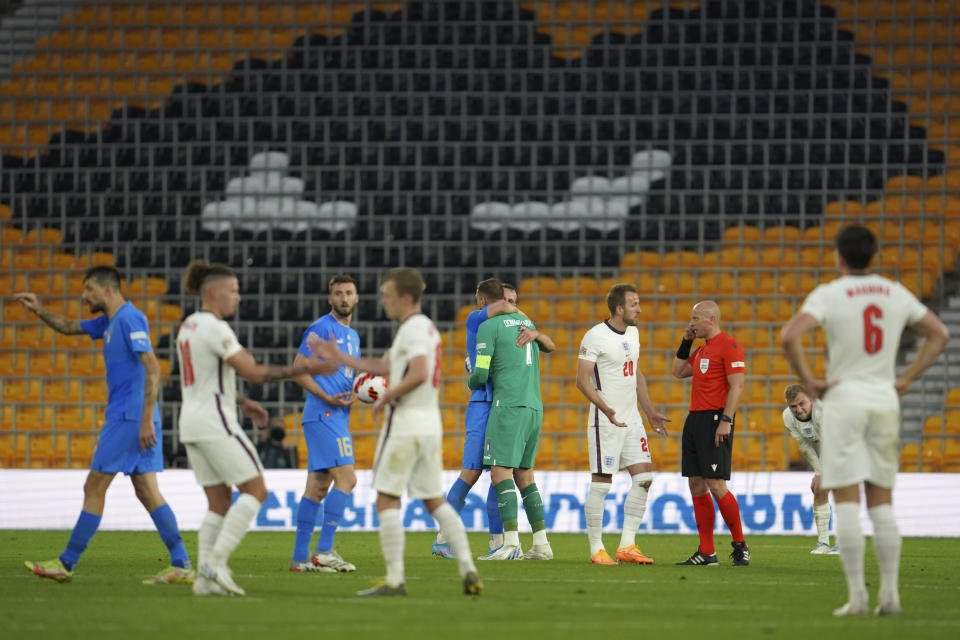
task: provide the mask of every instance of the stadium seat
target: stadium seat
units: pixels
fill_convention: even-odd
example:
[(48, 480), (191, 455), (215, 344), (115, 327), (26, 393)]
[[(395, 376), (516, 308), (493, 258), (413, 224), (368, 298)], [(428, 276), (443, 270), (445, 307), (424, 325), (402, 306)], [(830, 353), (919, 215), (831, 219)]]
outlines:
[(943, 443), (943, 455), (941, 459), (941, 471), (948, 473), (955, 473), (960, 472), (960, 438), (956, 437), (952, 438), (946, 438)]
[(88, 433), (71, 433), (69, 441), (69, 460), (68, 464), (70, 468), (85, 468), (89, 467), (96, 444), (96, 437)]

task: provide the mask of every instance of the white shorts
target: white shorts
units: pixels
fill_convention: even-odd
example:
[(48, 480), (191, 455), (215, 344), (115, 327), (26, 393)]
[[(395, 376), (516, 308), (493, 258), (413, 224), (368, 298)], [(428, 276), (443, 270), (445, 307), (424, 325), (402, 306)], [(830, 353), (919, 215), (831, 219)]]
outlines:
[(377, 492), (400, 498), (406, 488), (408, 496), (415, 499), (429, 499), (441, 497), (445, 494), (442, 479), (443, 464), (442, 459), (442, 438), (441, 434), (431, 435), (406, 435), (390, 433), (385, 429), (381, 432), (374, 463), (374, 474), (373, 487)]
[(866, 481), (881, 487), (890, 488), (894, 486), (899, 460), (900, 411), (898, 398), (891, 388), (890, 393), (877, 392), (852, 383), (836, 386), (827, 393), (824, 402), (821, 453), (822, 473), (821, 488), (834, 489), (859, 484)]
[(588, 426), (587, 435), (591, 473), (612, 474), (638, 463), (652, 463), (652, 458), (642, 421), (626, 427), (619, 427), (606, 425)]
[(229, 436), (225, 435), (219, 438), (188, 443), (184, 443), (189, 463), (194, 472), (198, 484), (204, 487), (219, 485), (238, 486), (262, 474), (263, 468), (255, 448), (243, 432)]

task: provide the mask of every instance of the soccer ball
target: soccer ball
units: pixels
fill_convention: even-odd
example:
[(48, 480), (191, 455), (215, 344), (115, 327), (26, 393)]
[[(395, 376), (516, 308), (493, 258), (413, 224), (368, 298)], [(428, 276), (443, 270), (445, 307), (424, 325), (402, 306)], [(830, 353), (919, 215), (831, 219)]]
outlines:
[(360, 402), (371, 404), (375, 402), (381, 394), (385, 392), (388, 386), (387, 380), (381, 376), (375, 376), (369, 373), (363, 373), (356, 377), (353, 387), (353, 393)]

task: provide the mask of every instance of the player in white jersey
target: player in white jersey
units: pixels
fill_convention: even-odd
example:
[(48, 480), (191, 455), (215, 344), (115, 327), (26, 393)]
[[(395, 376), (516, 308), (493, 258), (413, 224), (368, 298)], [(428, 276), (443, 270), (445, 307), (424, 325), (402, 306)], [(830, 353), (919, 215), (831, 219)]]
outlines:
[(818, 534), (818, 543), (810, 553), (816, 555), (834, 555), (838, 553), (837, 548), (830, 545), (829, 526), (831, 511), (829, 500), (829, 492), (821, 488), (822, 469), (819, 452), (820, 447), (823, 409), (821, 401), (810, 399), (802, 385), (792, 384), (784, 388), (785, 399), (788, 405), (782, 414), (784, 426), (797, 443), (801, 453), (814, 471), (814, 476), (811, 482), (811, 490), (814, 495), (813, 513)]
[[(869, 614), (869, 609), (863, 569), (865, 543), (859, 519), (860, 483), (864, 485), (867, 507), (874, 529), (874, 545), (881, 576), (876, 615), (889, 615), (901, 612), (898, 585), (901, 538), (892, 511), (892, 490), (898, 465), (899, 445), (899, 399), (912, 381), (936, 359), (949, 340), (949, 333), (941, 321), (900, 284), (866, 271), (878, 248), (874, 233), (861, 226), (848, 226), (836, 238), (836, 261), (842, 277), (816, 288), (781, 332), (781, 340), (788, 359), (813, 400), (823, 396), (822, 487), (833, 491), (836, 515), (836, 537), (848, 587), (849, 601), (833, 613), (837, 616)], [(819, 325), (826, 331), (828, 359), (826, 380), (814, 377), (801, 345), (805, 333)], [(901, 333), (908, 325), (925, 337), (913, 361), (897, 377), (895, 367)]]
[[(611, 317), (590, 329), (581, 342), (576, 379), (577, 387), (591, 403), (587, 429), (588, 451), (592, 475), (589, 493), (584, 506), (592, 564), (615, 565), (617, 560), (637, 564), (653, 564), (653, 560), (642, 553), (635, 543), (636, 532), (645, 512), (648, 491), (652, 481), (652, 459), (638, 404), (642, 407), (655, 431), (663, 436), (667, 434), (666, 423), (668, 419), (654, 408), (650, 400), (644, 375), (637, 365), (640, 347), (637, 325), (640, 311), (639, 297), (636, 288), (629, 284), (615, 284), (606, 297)], [(610, 557), (602, 544), (602, 532), (605, 497), (612, 486), (612, 474), (622, 469), (631, 474), (631, 487), (624, 500), (624, 522), (615, 560)]]
[[(233, 581), (227, 561), (241, 540), (267, 494), (260, 462), (255, 448), (241, 428), (237, 414), (237, 405), (259, 426), (267, 425), (268, 415), (263, 406), (236, 393), (236, 373), (256, 384), (303, 374), (327, 375), (336, 370), (336, 364), (312, 359), (295, 366), (277, 367), (258, 364), (239, 343), (232, 329), (223, 319), (234, 315), (240, 299), (238, 279), (229, 266), (195, 261), (189, 264), (184, 275), (184, 291), (201, 295), (201, 309), (187, 317), (181, 325), (177, 337), (182, 399), (179, 422), (179, 437), (185, 445), (189, 462), (208, 499), (208, 508), (198, 532), (198, 570), (193, 589), (196, 595), (244, 595), (244, 590)], [(237, 486), (240, 497), (231, 505), (231, 486)]]
[(406, 595), (404, 569), (404, 533), (400, 510), (400, 498), (405, 488), (410, 498), (420, 498), (439, 526), (441, 532), (456, 556), (465, 594), (482, 595), (483, 586), (473, 562), (465, 529), (457, 513), (444, 497), (442, 481), (442, 428), (438, 396), (441, 355), (441, 339), (431, 320), (421, 313), (420, 302), (425, 284), (418, 270), (405, 268), (390, 269), (380, 285), (381, 303), (388, 318), (397, 320), (400, 324), (389, 351), (381, 359), (357, 358), (339, 350), (334, 342), (319, 338), (311, 341), (313, 350), (323, 358), (375, 375), (389, 376), (388, 391), (379, 397), (373, 407), (375, 417), (386, 408), (386, 416), (378, 442), (374, 466), (374, 487), (377, 491), (376, 505), (380, 524), (379, 538), (387, 569), (384, 582), (370, 589), (358, 592), (359, 596), (391, 596)]

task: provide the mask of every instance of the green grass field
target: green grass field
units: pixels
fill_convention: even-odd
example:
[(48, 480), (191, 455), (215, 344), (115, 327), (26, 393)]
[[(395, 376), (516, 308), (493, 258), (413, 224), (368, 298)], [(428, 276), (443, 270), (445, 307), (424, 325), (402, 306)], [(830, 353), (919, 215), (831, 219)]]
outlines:
[[(336, 538), (339, 552), (359, 567), (355, 574), (290, 574), (287, 569), (293, 533), (249, 533), (231, 561), (235, 579), (249, 593), (246, 598), (193, 597), (188, 586), (142, 586), (141, 579), (167, 565), (166, 551), (154, 532), (98, 532), (69, 584), (35, 578), (23, 566), (24, 560), (45, 560), (57, 556), (67, 540), (68, 531), (4, 531), (0, 569), (0, 608), (3, 614), (2, 637), (129, 637), (324, 636), (414, 638), (583, 638), (588, 636), (655, 638), (837, 638), (960, 638), (960, 539), (908, 539), (904, 542), (901, 585), (904, 615), (892, 618), (833, 619), (829, 612), (844, 602), (846, 593), (838, 556), (809, 556), (813, 537), (751, 537), (752, 566), (734, 569), (725, 557), (730, 538), (718, 534), (717, 541), (725, 560), (719, 567), (674, 567), (697, 547), (695, 536), (639, 536), (640, 547), (658, 562), (652, 566), (593, 567), (587, 563), (585, 535), (554, 535), (550, 539), (557, 559), (551, 562), (532, 561), (480, 563), (487, 590), (481, 599), (462, 596), (455, 563), (430, 556), (431, 534), (407, 534), (407, 598), (362, 599), (353, 595), (384, 572), (376, 533), (342, 533)], [(868, 542), (867, 579), (874, 599), (878, 575)], [(486, 535), (470, 534), (474, 552), (485, 551)], [(195, 554), (196, 533), (186, 532), (188, 548)], [(608, 547), (616, 546), (616, 536), (605, 537)], [(529, 533), (520, 538), (529, 545)]]

